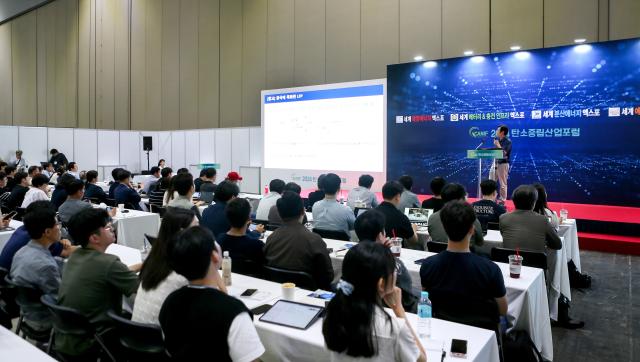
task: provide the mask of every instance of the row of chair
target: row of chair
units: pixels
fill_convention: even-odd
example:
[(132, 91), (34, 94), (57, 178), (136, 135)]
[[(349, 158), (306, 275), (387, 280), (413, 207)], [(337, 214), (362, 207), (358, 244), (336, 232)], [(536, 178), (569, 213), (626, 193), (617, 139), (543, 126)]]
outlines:
[[(542, 269), (546, 271), (548, 269), (547, 262), (547, 255), (543, 252), (539, 252), (523, 250), (519, 250), (518, 252), (523, 258), (523, 265), (526, 266)], [(496, 247), (491, 248), (491, 260), (496, 262), (509, 263), (509, 255), (515, 255), (517, 250), (508, 248)], [(432, 241), (428, 241), (427, 246), (428, 252), (439, 253), (447, 249), (447, 243)]]

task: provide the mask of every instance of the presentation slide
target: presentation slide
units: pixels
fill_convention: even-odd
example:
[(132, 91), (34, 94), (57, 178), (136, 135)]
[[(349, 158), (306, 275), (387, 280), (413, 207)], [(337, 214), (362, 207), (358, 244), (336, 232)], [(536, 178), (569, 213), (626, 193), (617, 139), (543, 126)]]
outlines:
[(371, 174), (381, 182), (384, 177), (385, 161), (385, 80), (375, 80), (296, 88), (262, 91), (262, 124), (264, 132), (264, 169), (280, 170), (281, 177), (287, 181), (310, 182), (311, 187), (315, 186), (314, 178), (321, 173), (330, 172), (338, 173), (350, 185), (355, 185), (360, 174), (367, 173)]
[[(478, 147), (492, 147), (497, 127), (504, 123), (510, 130), (508, 136), (512, 142), (509, 179), (509, 194), (520, 184), (539, 182), (545, 185), (550, 200), (560, 202), (640, 207), (640, 95), (640, 39), (578, 45), (393, 65), (388, 67), (387, 131), (388, 135), (387, 174), (390, 180), (406, 174), (414, 176), (414, 192), (429, 194), (429, 181), (435, 176), (444, 176), (448, 181), (462, 183), (474, 198), (478, 179), (477, 160), (466, 160), (466, 151)], [(484, 178), (488, 177), (489, 162), (485, 162)]]

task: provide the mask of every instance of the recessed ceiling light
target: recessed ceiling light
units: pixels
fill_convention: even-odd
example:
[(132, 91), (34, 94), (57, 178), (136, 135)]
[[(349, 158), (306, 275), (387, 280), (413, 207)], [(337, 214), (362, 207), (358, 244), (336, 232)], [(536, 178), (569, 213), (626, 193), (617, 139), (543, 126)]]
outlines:
[(583, 38), (576, 38), (578, 39), (574, 39), (574, 43), (577, 43), (578, 44), (586, 42), (587, 39)]
[(437, 66), (437, 62), (433, 61), (428, 61), (423, 64), (423, 66), (426, 68), (435, 68)]
[(511, 46), (510, 49), (513, 51), (517, 51), (521, 49), (521, 47), (517, 45), (513, 45), (515, 46)]
[(466, 56), (470, 56), (474, 54), (475, 53), (471, 50), (467, 50), (466, 52), (465, 50), (463, 54)]
[(415, 62), (416, 61), (420, 61), (424, 59), (423, 56), (419, 55), (418, 55), (414, 57)]

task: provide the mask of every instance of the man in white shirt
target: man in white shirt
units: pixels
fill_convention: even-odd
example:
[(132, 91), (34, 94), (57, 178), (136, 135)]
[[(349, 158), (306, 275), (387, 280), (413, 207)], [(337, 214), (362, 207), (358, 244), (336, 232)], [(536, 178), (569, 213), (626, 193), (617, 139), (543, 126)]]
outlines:
[(375, 208), (379, 204), (375, 194), (370, 190), (372, 186), (374, 179), (371, 175), (365, 175), (360, 176), (358, 183), (359, 186), (353, 189), (349, 192), (347, 200), (347, 204), (351, 209), (360, 208)]
[(247, 362), (258, 360), (265, 351), (251, 318), (249, 311), (241, 301), (228, 295), (224, 282), (219, 272), (222, 262), (221, 251), (209, 230), (199, 225), (180, 231), (169, 250), (169, 259), (175, 271), (189, 280), (189, 285), (176, 290), (167, 297), (160, 311), (159, 319), (165, 341), (165, 346), (174, 359), (182, 361), (199, 360), (208, 355), (215, 359)]
[(316, 202), (312, 208), (314, 227), (318, 229), (337, 231), (344, 231), (347, 235), (354, 227), (355, 217), (354, 213), (348, 206), (338, 203), (336, 199), (336, 195), (340, 189), (341, 180), (339, 176), (330, 172), (325, 177), (323, 181), (323, 188), (325, 195), (324, 199)]
[(48, 192), (48, 178), (44, 175), (40, 174), (36, 174), (31, 180), (31, 186), (26, 193), (22, 203), (20, 207), (24, 208), (28, 207), (32, 202), (39, 201), (49, 201)]
[(408, 175), (403, 175), (397, 180), (405, 188), (401, 195), (400, 201), (397, 206), (398, 210), (404, 212), (406, 208), (419, 208), (421, 204), (416, 194), (411, 191), (413, 183), (412, 177)]
[(144, 183), (143, 190), (144, 194), (149, 194), (151, 191), (153, 186), (156, 185), (160, 178), (160, 174), (161, 170), (159, 167), (155, 166), (150, 168), (150, 173), (151, 173)]
[(79, 168), (77, 163), (75, 162), (70, 162), (68, 165), (68, 173), (72, 175), (77, 179), (80, 180), (79, 172)]
[(280, 199), (282, 192), (284, 191), (285, 183), (282, 179), (275, 179), (270, 182), (269, 187), (269, 193), (262, 198), (259, 203), (257, 208), (256, 215), (256, 219), (261, 220), (268, 220), (269, 212), (272, 206), (276, 205), (277, 200)]
[(22, 157), (24, 151), (20, 150), (16, 150), (15, 155), (15, 156), (11, 158), (8, 164), (15, 167), (18, 171), (27, 170), (28, 164), (27, 160)]

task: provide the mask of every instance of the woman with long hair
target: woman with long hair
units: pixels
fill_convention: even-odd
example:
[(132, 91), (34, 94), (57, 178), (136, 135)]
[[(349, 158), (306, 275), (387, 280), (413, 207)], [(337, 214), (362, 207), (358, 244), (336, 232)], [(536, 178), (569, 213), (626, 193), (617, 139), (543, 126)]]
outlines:
[(157, 238), (153, 244), (151, 250), (142, 267), (140, 274), (141, 283), (138, 289), (133, 310), (132, 321), (159, 325), (158, 317), (163, 302), (170, 293), (189, 283), (186, 279), (172, 270), (169, 265), (167, 250), (174, 237), (179, 231), (198, 224), (195, 214), (190, 210), (173, 208), (164, 215)]
[(536, 189), (538, 193), (538, 198), (535, 204), (533, 211), (547, 217), (552, 227), (558, 230), (559, 226), (559, 221), (558, 217), (555, 212), (551, 210), (548, 206), (547, 201), (547, 195), (545, 187), (541, 183), (532, 184)]
[[(426, 361), (426, 356), (423, 348), (412, 328), (405, 318), (405, 312), (401, 302), (401, 290), (395, 286), (396, 272), (396, 261), (389, 249), (377, 243), (360, 243), (351, 248), (344, 258), (342, 269), (342, 277), (338, 283), (336, 294), (327, 307), (323, 325), (323, 333), (327, 347), (332, 351), (331, 357), (332, 361), (348, 361), (366, 358), (370, 361)], [(395, 316), (389, 315), (384, 308), (385, 304), (393, 310)]]

